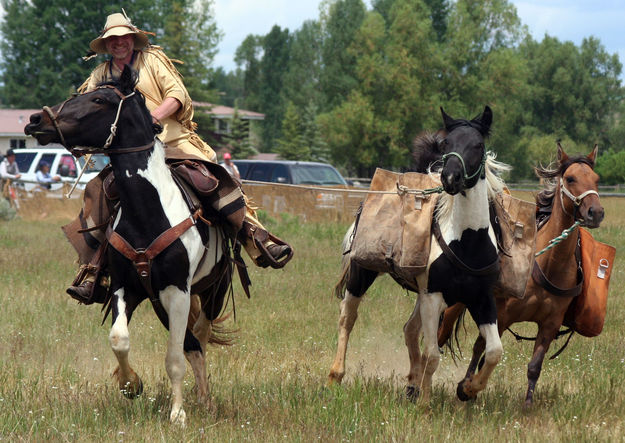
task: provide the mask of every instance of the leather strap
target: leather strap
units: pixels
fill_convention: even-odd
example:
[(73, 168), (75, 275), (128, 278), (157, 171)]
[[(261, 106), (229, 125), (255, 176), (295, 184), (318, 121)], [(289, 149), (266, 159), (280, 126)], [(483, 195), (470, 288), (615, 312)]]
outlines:
[(481, 276), (491, 275), (500, 272), (499, 256), (490, 264), (482, 268), (476, 269), (470, 267), (460, 260), (447, 244), (444, 239), (437, 220), (434, 218), (432, 225), (432, 230), (438, 243), (442, 250), (444, 255), (451, 261), (454, 266), (472, 275)]
[(198, 209), (193, 215), (187, 218), (175, 226), (171, 227), (158, 236), (147, 248), (136, 249), (125, 239), (109, 226), (106, 235), (110, 245), (116, 250), (133, 262), (142, 283), (144, 287), (149, 294), (152, 301), (156, 299), (155, 295), (151, 286), (150, 273), (151, 265), (151, 261), (196, 223), (197, 218), (201, 216), (202, 210)]
[(574, 297), (580, 294), (582, 290), (584, 280), (584, 276), (581, 267), (581, 252), (579, 241), (578, 241), (575, 253), (576, 259), (578, 265), (577, 272), (577, 279), (578, 283), (576, 286), (566, 289), (558, 287), (549, 281), (535, 259), (532, 271), (532, 278), (534, 282), (547, 291), (556, 296), (569, 297)]

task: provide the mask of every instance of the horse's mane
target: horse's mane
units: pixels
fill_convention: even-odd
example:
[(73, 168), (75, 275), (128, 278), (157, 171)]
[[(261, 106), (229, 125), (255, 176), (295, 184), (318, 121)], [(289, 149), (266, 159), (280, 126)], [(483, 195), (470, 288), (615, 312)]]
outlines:
[[(497, 195), (504, 191), (505, 183), (501, 176), (504, 173), (511, 170), (511, 166), (501, 162), (496, 161), (496, 154), (488, 150), (485, 165), (485, 173), (488, 197), (489, 201), (494, 201)], [(440, 198), (437, 206), (436, 213), (437, 220), (442, 224), (444, 220), (448, 220), (451, 215), (452, 205), (455, 196), (443, 193)]]
[(546, 167), (538, 166), (534, 168), (536, 174), (544, 183), (543, 189), (536, 195), (536, 222), (538, 226), (542, 226), (551, 216), (553, 209), (553, 205), (557, 183), (556, 178), (562, 176), (568, 167), (575, 163), (585, 163), (594, 169), (594, 163), (586, 156), (580, 155), (569, 157), (564, 163), (559, 163), (557, 167), (553, 167), (550, 165)]
[(426, 132), (422, 133), (416, 137), (413, 143), (412, 158), (410, 169), (417, 172), (424, 173), (429, 173), (431, 168), (437, 161), (441, 160), (443, 153), (441, 150), (440, 145), (446, 133), (442, 130), (435, 132)]

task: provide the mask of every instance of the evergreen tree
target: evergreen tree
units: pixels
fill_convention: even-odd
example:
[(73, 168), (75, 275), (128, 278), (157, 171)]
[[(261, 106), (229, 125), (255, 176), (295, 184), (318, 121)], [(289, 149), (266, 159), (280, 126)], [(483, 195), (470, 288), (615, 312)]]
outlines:
[(284, 120), (282, 123), (282, 136), (276, 140), (276, 151), (282, 159), (289, 160), (295, 160), (306, 161), (310, 159), (310, 148), (306, 144), (301, 134), (301, 123), (297, 108), (290, 101), (286, 108)]
[(251, 146), (249, 136), (249, 127), (248, 123), (240, 118), (239, 108), (235, 107), (233, 117), (231, 123), (231, 131), (229, 139), (229, 144), (231, 148), (231, 153), (235, 158), (244, 159), (257, 155), (258, 151)]
[(320, 128), (317, 122), (318, 107), (311, 101), (304, 109), (301, 121), (302, 131), (302, 143), (307, 146), (310, 153), (310, 160), (314, 161), (327, 162), (331, 161), (329, 148), (323, 139)]
[(262, 87), (259, 92), (259, 108), (266, 115), (262, 125), (262, 147), (265, 152), (271, 152), (275, 139), (280, 137), (282, 120), (284, 118), (285, 108), (282, 91), (284, 84), (284, 77), (288, 68), (290, 47), (290, 37), (288, 29), (283, 30), (276, 24), (263, 40), (263, 55), (260, 65), (260, 72), (262, 83)]
[[(99, 35), (107, 16), (112, 13), (121, 12), (119, 6), (100, 0), (89, 0), (78, 2), (67, 0), (2, 0), (2, 6), (5, 12), (4, 19), (0, 25), (2, 36), (0, 47), (2, 54), (0, 65), (3, 85), (0, 92), (0, 98), (3, 106), (27, 108), (38, 108), (45, 104), (52, 104), (63, 100), (79, 87), (99, 61), (97, 59), (86, 62), (80, 58), (88, 53), (90, 41)], [(155, 3), (148, 0), (129, 0), (125, 6), (134, 23), (142, 29), (150, 29), (144, 25), (160, 17), (160, 6), (161, 0)], [(154, 29), (162, 26), (162, 22), (157, 21)]]
[(242, 104), (246, 109), (255, 110), (261, 110), (261, 100), (260, 95), (262, 86), (261, 83), (260, 62), (262, 54), (262, 38), (258, 36), (248, 35), (237, 49), (235, 53), (235, 62), (238, 70), (242, 71), (242, 85), (243, 91), (241, 96), (242, 100)]
[(329, 4), (326, 19), (322, 22), (324, 35), (322, 51), (322, 59), (324, 68), (321, 74), (320, 82), (325, 102), (323, 110), (328, 111), (334, 108), (345, 100), (358, 83), (355, 72), (356, 58), (348, 49), (351, 45), (357, 32), (365, 17), (366, 9), (362, 0), (337, 0)]

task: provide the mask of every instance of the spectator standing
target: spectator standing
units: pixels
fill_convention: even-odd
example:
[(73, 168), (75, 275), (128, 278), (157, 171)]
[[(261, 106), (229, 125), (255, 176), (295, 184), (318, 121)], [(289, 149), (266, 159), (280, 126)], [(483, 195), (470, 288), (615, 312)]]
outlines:
[(0, 164), (0, 177), (3, 181), (8, 179), (11, 180), (18, 180), (21, 176), (17, 162), (15, 161), (16, 157), (13, 149), (9, 149), (6, 153), (6, 157)]
[(240, 180), (240, 174), (238, 169), (236, 165), (232, 161), (231, 154), (227, 152), (223, 154), (224, 163), (222, 163), (222, 165), (229, 173), (232, 176), (239, 180)]

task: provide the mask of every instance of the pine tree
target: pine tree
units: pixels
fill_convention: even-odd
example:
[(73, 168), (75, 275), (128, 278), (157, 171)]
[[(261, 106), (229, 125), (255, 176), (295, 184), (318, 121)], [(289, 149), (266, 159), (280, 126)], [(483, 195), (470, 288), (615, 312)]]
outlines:
[(318, 109), (316, 105), (311, 102), (304, 109), (301, 123), (302, 125), (302, 143), (307, 146), (310, 153), (310, 160), (315, 161), (330, 162), (330, 151), (322, 136), (317, 120), (317, 115)]
[(301, 126), (300, 117), (294, 104), (290, 101), (287, 105), (284, 119), (282, 123), (282, 136), (276, 140), (276, 151), (282, 159), (289, 160), (296, 160), (305, 161), (310, 159), (310, 148), (306, 144), (301, 134)]
[(245, 159), (255, 155), (259, 152), (251, 146), (249, 136), (249, 123), (240, 118), (239, 108), (235, 107), (233, 117), (231, 123), (231, 130), (229, 143), (233, 157), (240, 159)]

